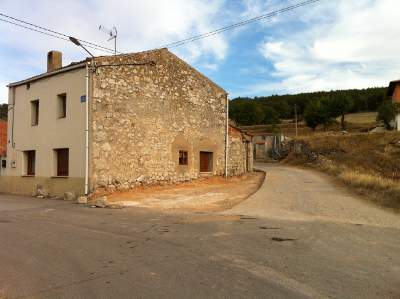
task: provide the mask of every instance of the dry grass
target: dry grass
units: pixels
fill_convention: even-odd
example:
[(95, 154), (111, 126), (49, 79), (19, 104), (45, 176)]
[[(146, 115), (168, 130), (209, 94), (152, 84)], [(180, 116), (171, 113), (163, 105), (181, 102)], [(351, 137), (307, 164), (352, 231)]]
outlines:
[[(388, 133), (364, 134), (352, 134), (343, 136), (335, 134), (326, 134), (312, 137), (302, 138), (297, 141), (304, 144), (302, 153), (290, 153), (287, 162), (292, 163), (312, 166), (336, 177), (342, 182), (358, 193), (362, 194), (380, 204), (400, 211), (400, 133), (396, 132)], [(309, 157), (305, 152), (312, 152), (319, 158), (311, 161)]]
[[(345, 119), (346, 123), (346, 130), (352, 133), (363, 132), (373, 129), (377, 124), (376, 120), (377, 112), (366, 112), (364, 113), (355, 113), (346, 115)], [(293, 120), (283, 120), (281, 124), (273, 125), (265, 125), (243, 126), (241, 128), (246, 131), (252, 134), (275, 133), (279, 132), (285, 135), (290, 137), (294, 137), (296, 132), (295, 128), (295, 124)], [(342, 131), (340, 124), (340, 118), (338, 118), (337, 122), (326, 128), (319, 126), (315, 132), (311, 129), (306, 126), (304, 122), (300, 122), (298, 125), (298, 132), (299, 136), (307, 137), (308, 136), (314, 136), (325, 133), (326, 129), (329, 131), (334, 131), (338, 132)]]
[[(352, 124), (376, 124), (377, 112), (366, 112), (362, 113), (357, 113), (347, 114), (345, 117), (345, 121)], [(340, 121), (340, 117), (339, 118), (338, 116), (337, 121)]]

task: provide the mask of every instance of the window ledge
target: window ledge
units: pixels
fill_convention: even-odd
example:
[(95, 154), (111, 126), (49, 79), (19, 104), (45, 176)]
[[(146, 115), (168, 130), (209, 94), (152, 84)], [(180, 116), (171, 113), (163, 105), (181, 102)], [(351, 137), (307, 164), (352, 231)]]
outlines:
[(35, 175), (23, 175), (20, 177), (35, 177)]
[(50, 178), (69, 178), (69, 176), (53, 176)]

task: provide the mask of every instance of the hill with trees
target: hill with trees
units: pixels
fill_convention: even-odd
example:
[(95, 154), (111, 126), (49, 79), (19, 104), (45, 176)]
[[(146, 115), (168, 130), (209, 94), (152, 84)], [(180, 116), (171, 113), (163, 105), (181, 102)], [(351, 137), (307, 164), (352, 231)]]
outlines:
[(0, 119), (5, 120), (7, 120), (8, 110), (8, 105), (6, 104), (0, 104)]
[(264, 97), (257, 97), (253, 98), (243, 97), (235, 98), (230, 101), (229, 117), (238, 124), (243, 126), (256, 125), (279, 124), (282, 119), (294, 119), (295, 109), (297, 109), (298, 116), (305, 121), (308, 126), (314, 129), (319, 125), (328, 126), (335, 118), (340, 117), (342, 128), (345, 128), (344, 118), (346, 113), (366, 112), (377, 111), (382, 104), (388, 99), (387, 94), (387, 88), (370, 88), (366, 89), (341, 90), (325, 92), (304, 93), (292, 95), (275, 95)]

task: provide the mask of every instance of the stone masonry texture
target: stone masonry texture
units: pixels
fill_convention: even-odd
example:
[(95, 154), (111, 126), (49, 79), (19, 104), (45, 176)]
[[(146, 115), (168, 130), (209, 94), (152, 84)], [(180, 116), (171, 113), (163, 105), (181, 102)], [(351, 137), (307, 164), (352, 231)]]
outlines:
[[(225, 165), (226, 92), (166, 49), (140, 53), (96, 58), (97, 74), (92, 76), (91, 126), (90, 130), (91, 140), (91, 189), (104, 188), (110, 191), (123, 190), (146, 184), (177, 182), (199, 178), (200, 152), (212, 152), (212, 175), (224, 175)], [(188, 151), (188, 165), (179, 165), (179, 150)]]

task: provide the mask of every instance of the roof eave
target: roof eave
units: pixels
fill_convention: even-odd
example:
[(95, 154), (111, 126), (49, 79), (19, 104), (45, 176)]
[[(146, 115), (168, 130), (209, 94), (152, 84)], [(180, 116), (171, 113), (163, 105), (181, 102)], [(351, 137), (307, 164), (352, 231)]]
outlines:
[(37, 81), (41, 79), (53, 76), (62, 73), (66, 72), (85, 67), (86, 65), (86, 61), (84, 61), (79, 63), (64, 67), (60, 69), (56, 70), (52, 72), (45, 73), (19, 81), (8, 84), (7, 87), (14, 87)]
[(400, 84), (400, 80), (395, 80), (397, 81), (391, 81), (388, 88), (387, 93), (388, 96), (393, 96), (394, 90), (395, 90), (395, 86), (398, 84)]

